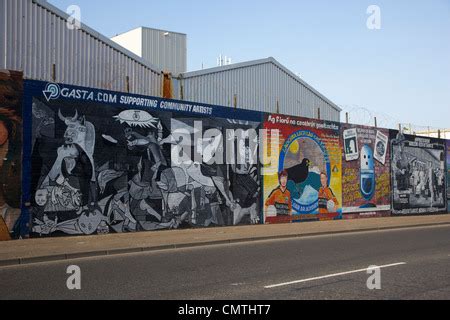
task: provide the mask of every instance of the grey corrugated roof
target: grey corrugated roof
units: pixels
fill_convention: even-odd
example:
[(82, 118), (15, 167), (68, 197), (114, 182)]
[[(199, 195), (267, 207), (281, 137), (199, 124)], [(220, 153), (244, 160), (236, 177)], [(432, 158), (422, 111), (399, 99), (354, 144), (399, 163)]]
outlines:
[[(135, 54), (121, 46), (115, 42), (98, 32), (89, 27), (83, 23), (81, 23), (81, 30), (87, 33), (108, 45), (109, 46), (120, 52), (146, 67), (156, 73), (162, 73), (162, 69), (161, 69)], [(66, 13), (45, 0), (31, 0), (34, 2), (56, 15), (61, 17), (67, 20), (70, 16)]]
[(181, 78), (191, 78), (210, 74), (224, 72), (236, 69), (245, 68), (262, 64), (266, 64), (269, 63), (273, 64), (282, 70), (296, 81), (303, 85), (334, 108), (340, 112), (342, 111), (342, 109), (311, 86), (280, 63), (273, 57), (262, 59), (233, 64), (224, 66), (205, 69), (181, 74)]

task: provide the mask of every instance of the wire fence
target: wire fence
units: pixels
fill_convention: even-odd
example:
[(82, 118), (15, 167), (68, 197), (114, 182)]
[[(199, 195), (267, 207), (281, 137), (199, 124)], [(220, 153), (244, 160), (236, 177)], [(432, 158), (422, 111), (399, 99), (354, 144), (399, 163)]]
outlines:
[(382, 128), (401, 130), (406, 134), (429, 137), (439, 137), (445, 139), (450, 139), (450, 128), (443, 128), (431, 126), (426, 126), (409, 123), (405, 123), (401, 120), (390, 115), (380, 112), (371, 110), (367, 108), (355, 105), (339, 105), (343, 110), (341, 114), (341, 121), (344, 123), (349, 123), (368, 126), (374, 126)]

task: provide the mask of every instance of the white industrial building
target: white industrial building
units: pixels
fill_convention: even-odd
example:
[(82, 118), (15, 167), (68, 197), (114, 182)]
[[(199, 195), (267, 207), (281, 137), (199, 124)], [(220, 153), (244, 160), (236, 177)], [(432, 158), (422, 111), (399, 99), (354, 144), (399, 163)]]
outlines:
[(126, 48), (159, 68), (165, 72), (177, 75), (187, 71), (187, 38), (186, 34), (164, 30), (140, 27), (114, 37), (110, 39)]
[(68, 14), (43, 0), (0, 0), (0, 69), (23, 71), (25, 78), (64, 83), (69, 84), (159, 97), (163, 96), (164, 72), (171, 73), (173, 81), (171, 96), (182, 100), (243, 108), (273, 113), (277, 112), (285, 114), (315, 118), (320, 115), (321, 119), (339, 121), (341, 109), (274, 59), (270, 58), (186, 73), (186, 34), (147, 28), (139, 28), (118, 36), (111, 40), (83, 24), (80, 29), (71, 29), (67, 27)]

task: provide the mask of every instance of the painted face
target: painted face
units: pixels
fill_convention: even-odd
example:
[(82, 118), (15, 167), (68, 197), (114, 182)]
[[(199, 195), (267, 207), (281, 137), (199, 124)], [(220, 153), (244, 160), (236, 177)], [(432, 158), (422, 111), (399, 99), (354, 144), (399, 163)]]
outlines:
[(86, 138), (86, 127), (80, 124), (81, 123), (75, 123), (75, 122), (69, 124), (67, 129), (64, 135), (66, 145), (67, 144), (72, 144), (76, 143), (82, 146)]
[(78, 189), (76, 189), (67, 184), (64, 185), (56, 188), (55, 193), (55, 195), (60, 205), (64, 206), (65, 207), (73, 206), (73, 207), (77, 208), (81, 206), (81, 194)]
[(84, 213), (79, 217), (78, 222), (79, 227), (82, 232), (86, 235), (90, 235), (96, 232), (98, 228), (102, 221), (102, 216), (100, 212), (96, 210), (92, 212), (88, 213)]
[(282, 176), (281, 178), (280, 176), (280, 184), (284, 189), (287, 185), (288, 178), (286, 176)]
[(40, 189), (39, 191), (38, 189), (35, 195), (35, 200), (37, 205), (41, 207), (45, 206), (47, 204), (48, 198), (48, 190), (46, 189)]
[(383, 157), (386, 151), (386, 146), (385, 148), (384, 142), (383, 144), (380, 140), (380, 143), (379, 141), (376, 148), (378, 156)]
[(361, 193), (365, 199), (369, 201), (374, 195), (376, 182), (375, 175), (375, 165), (373, 153), (372, 149), (368, 145), (364, 145), (361, 151), (360, 162), (360, 189)]
[(329, 187), (328, 186), (328, 179), (326, 175), (325, 174), (321, 174), (320, 178), (321, 180), (321, 184), (323, 188)]

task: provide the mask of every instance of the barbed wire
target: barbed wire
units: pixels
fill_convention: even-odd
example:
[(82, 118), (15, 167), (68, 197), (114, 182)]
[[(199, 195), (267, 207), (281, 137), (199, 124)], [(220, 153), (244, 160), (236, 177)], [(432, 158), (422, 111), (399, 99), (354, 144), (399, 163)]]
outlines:
[(391, 115), (379, 111), (375, 111), (365, 107), (357, 105), (339, 105), (343, 110), (341, 114), (341, 121), (345, 123), (348, 115), (348, 122), (354, 124), (370, 126), (374, 126), (376, 121), (377, 126), (383, 128), (401, 130), (405, 133), (409, 134), (433, 137), (439, 137), (439, 133), (442, 138), (450, 139), (450, 128), (445, 128), (409, 123), (405, 123), (401, 120)]

